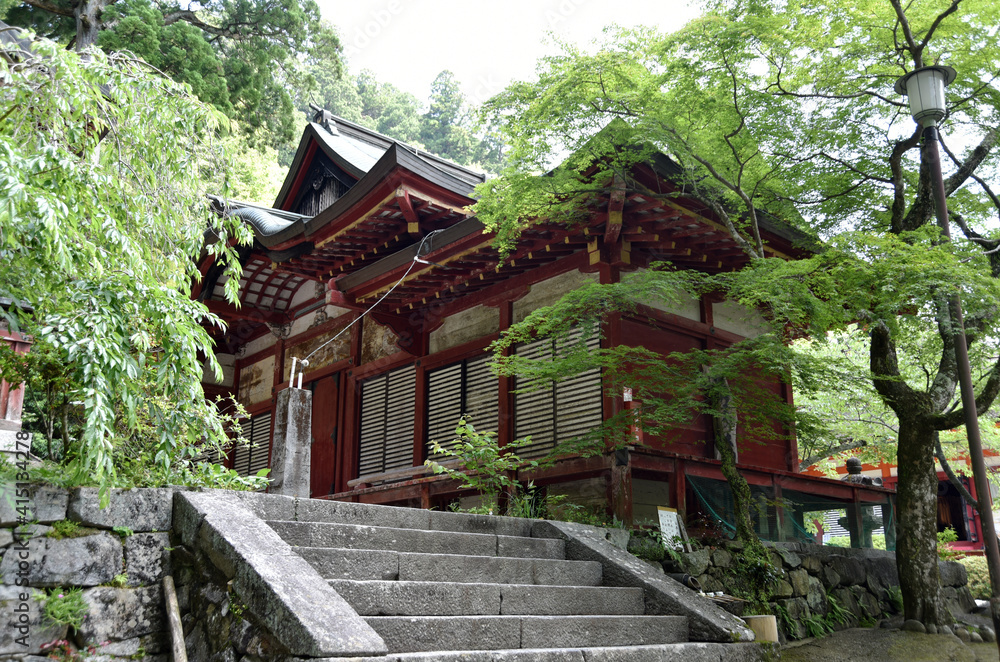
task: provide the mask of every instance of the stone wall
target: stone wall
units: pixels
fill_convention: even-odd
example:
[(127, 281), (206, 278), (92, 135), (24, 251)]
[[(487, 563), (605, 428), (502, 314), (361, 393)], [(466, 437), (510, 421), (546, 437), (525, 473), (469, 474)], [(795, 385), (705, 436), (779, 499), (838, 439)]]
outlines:
[[(798, 639), (811, 635), (808, 625), (811, 619), (815, 630), (818, 618), (836, 631), (861, 625), (872, 626), (884, 619), (902, 620), (898, 611), (899, 585), (894, 552), (868, 549), (853, 549), (792, 543), (770, 545), (773, 566), (780, 569), (780, 576), (772, 596), (771, 611), (778, 616), (779, 628), (787, 638)], [(698, 579), (704, 592), (726, 591), (734, 557), (741, 547), (738, 542), (682, 554), (683, 567), (669, 561), (664, 564), (667, 571), (683, 571)], [(956, 618), (969, 612), (976, 606), (968, 589), (965, 566), (955, 562), (941, 562), (939, 566), (944, 600)]]
[[(45, 486), (20, 487), (10, 484), (0, 487), (0, 610), (0, 659), (38, 660), (43, 644), (66, 639), (72, 647), (97, 646), (99, 653), (110, 658), (167, 662), (170, 650), (161, 584), (162, 577), (170, 571), (169, 553), (173, 489), (113, 490), (109, 507), (100, 510), (98, 491), (91, 488), (69, 490)], [(72, 588), (80, 588), (89, 613), (78, 632), (71, 632), (69, 627), (52, 625), (44, 616), (40, 596), (47, 590), (55, 595)], [(68, 521), (78, 525), (73, 537), (57, 538), (58, 531), (70, 528), (58, 523)]]

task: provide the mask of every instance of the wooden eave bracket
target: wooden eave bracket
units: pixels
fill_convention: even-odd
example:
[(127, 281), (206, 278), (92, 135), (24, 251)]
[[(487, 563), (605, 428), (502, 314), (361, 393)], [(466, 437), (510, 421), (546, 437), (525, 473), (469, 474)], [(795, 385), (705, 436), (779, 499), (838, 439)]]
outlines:
[(606, 245), (614, 244), (617, 240), (621, 232), (623, 221), (623, 212), (625, 197), (625, 182), (619, 175), (615, 175), (612, 183), (612, 187), (610, 199), (608, 206), (608, 218), (605, 227), (604, 241)]

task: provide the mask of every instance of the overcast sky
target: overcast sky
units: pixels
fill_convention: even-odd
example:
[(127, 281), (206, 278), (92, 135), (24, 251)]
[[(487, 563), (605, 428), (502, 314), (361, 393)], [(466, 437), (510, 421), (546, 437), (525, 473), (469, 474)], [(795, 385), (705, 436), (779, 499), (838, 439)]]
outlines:
[(369, 68), (379, 81), (390, 82), (426, 103), (432, 81), (442, 70), (449, 69), (456, 75), (470, 101), (477, 104), (501, 90), (512, 80), (531, 79), (537, 59), (555, 50), (545, 35), (549, 32), (577, 44), (587, 44), (600, 36), (603, 28), (614, 23), (621, 26), (648, 25), (672, 32), (697, 15), (693, 0), (357, 0), (319, 0), (324, 17), (339, 29), (351, 73)]

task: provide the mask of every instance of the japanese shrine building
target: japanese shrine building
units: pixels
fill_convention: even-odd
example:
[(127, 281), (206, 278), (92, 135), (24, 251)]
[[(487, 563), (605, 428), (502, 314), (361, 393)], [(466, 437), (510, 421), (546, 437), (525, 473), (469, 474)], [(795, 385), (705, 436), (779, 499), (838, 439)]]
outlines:
[[(217, 356), (226, 371), (221, 384), (206, 377), (206, 394), (234, 394), (251, 413), (244, 432), (258, 445), (235, 450), (225, 462), (245, 474), (269, 466), (275, 394), (288, 387), (292, 362), (310, 356), (302, 386), (312, 391), (311, 491), (314, 497), (425, 507), (444, 506), (463, 495), (456, 480), (429, 474), (423, 466), (429, 441), (450, 439), (459, 415), (470, 414), (479, 429), (496, 430), (502, 443), (532, 435), (533, 443), (519, 454), (540, 456), (565, 436), (576, 436), (627, 406), (622, 397), (608, 396), (597, 369), (531, 393), (515, 393), (515, 380), (491, 375), (485, 347), (511, 324), (586, 282), (609, 283), (654, 261), (669, 260), (677, 266), (711, 272), (739, 269), (748, 259), (705, 205), (683, 194), (666, 201), (634, 193), (598, 204), (584, 225), (535, 224), (525, 230), (514, 252), (501, 262), (488, 233), (470, 211), (475, 187), (485, 176), (320, 111), (305, 130), (288, 174), (272, 207), (216, 199), (218, 212), (240, 216), (254, 229), (254, 246), (241, 249), (240, 308), (224, 302), (221, 269), (206, 259), (195, 295), (229, 324), (226, 332), (216, 332)], [(605, 505), (624, 521), (655, 519), (658, 505), (688, 510), (723, 481), (712, 445), (711, 422), (699, 417), (667, 441), (649, 439), (590, 458), (563, 456), (551, 468), (520, 472), (518, 477), (582, 505)], [(609, 315), (602, 343), (640, 345), (663, 353), (724, 346), (759, 332), (761, 317), (735, 303), (704, 298), (669, 307), (640, 306), (636, 315)], [(794, 434), (740, 449), (740, 468), (763, 499), (793, 501), (810, 510), (812, 503), (889, 505), (891, 492), (799, 474)], [(769, 254), (793, 259), (804, 254), (799, 232), (766, 219), (760, 228)], [(631, 173), (640, 188), (676, 193), (670, 174), (677, 168), (666, 156), (658, 155)], [(760, 525), (769, 539), (802, 538), (801, 513), (790, 517), (773, 508)], [(518, 352), (541, 352), (549, 340), (523, 345)], [(775, 384), (779, 396), (792, 401), (788, 386)]]

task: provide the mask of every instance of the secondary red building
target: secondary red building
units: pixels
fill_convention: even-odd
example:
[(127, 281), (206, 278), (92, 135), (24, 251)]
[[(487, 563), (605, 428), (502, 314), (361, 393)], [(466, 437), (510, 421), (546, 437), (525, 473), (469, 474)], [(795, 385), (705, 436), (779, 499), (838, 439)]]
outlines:
[[(460, 414), (471, 414), (480, 429), (494, 429), (503, 443), (531, 435), (534, 443), (520, 454), (542, 455), (560, 441), (590, 429), (627, 406), (620, 394), (607, 394), (598, 369), (529, 393), (517, 393), (513, 378), (494, 378), (487, 368), (486, 346), (511, 324), (585, 283), (609, 283), (656, 260), (708, 272), (739, 269), (748, 259), (704, 203), (683, 194), (667, 200), (643, 194), (640, 190), (677, 193), (675, 164), (662, 154), (633, 169), (637, 187), (623, 196), (610, 191), (588, 211), (583, 225), (535, 224), (525, 230), (514, 253), (501, 260), (488, 233), (470, 211), (474, 188), (485, 176), (320, 111), (306, 129), (283, 187), (272, 207), (218, 200), (219, 212), (241, 216), (254, 228), (255, 244), (244, 250), (239, 309), (224, 301), (220, 270), (208, 260), (202, 266), (204, 280), (196, 295), (230, 324), (217, 339), (218, 357), (227, 370), (223, 383), (206, 383), (206, 392), (234, 394), (252, 414), (245, 431), (259, 445), (236, 451), (228, 462), (245, 473), (267, 466), (275, 394), (287, 387), (292, 363), (310, 356), (302, 384), (313, 392), (312, 493), (315, 497), (432, 507), (463, 497), (456, 481), (426, 473), (427, 442), (450, 435)], [(518, 477), (581, 504), (606, 506), (623, 520), (656, 518), (656, 506), (708, 511), (725, 520), (727, 495), (712, 444), (711, 421), (700, 416), (667, 440), (647, 438), (591, 458), (565, 456), (548, 469), (521, 472)], [(803, 513), (833, 504), (888, 504), (892, 493), (799, 474), (794, 433), (740, 449), (740, 465), (766, 508), (759, 527), (768, 539), (806, 539)], [(734, 302), (703, 297), (671, 305), (639, 306), (635, 315), (608, 315), (602, 344), (643, 345), (662, 353), (725, 346), (761, 331), (763, 319)], [(803, 236), (779, 222), (764, 220), (761, 227), (768, 254), (793, 259), (804, 254)], [(552, 351), (544, 339), (516, 349), (527, 354)], [(775, 384), (776, 396), (792, 400), (787, 386)]]

